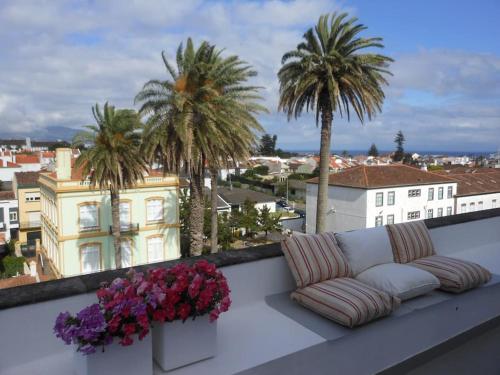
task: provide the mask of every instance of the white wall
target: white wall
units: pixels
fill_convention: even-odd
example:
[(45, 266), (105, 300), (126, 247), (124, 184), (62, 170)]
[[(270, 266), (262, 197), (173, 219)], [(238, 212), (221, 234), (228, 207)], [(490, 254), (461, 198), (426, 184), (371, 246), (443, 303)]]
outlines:
[[(461, 213), (481, 210), (479, 206), (479, 202), (483, 202), (482, 210), (485, 210), (495, 208), (500, 208), (500, 193), (492, 193), (488, 194), (481, 194), (469, 196), (459, 197), (456, 198), (456, 212)], [(466, 209), (464, 212), (461, 206), (462, 204), (466, 204)], [(474, 203), (474, 208), (472, 209), (470, 205), (472, 203)], [(492, 201), (496, 199), (496, 203)]]
[[(447, 208), (452, 206), (452, 214), (455, 214), (453, 197), (456, 193), (457, 183), (449, 184), (438, 184), (400, 187), (368, 190), (367, 199), (367, 215), (366, 228), (375, 227), (376, 216), (383, 216), (382, 225), (387, 224), (387, 215), (394, 215), (394, 223), (401, 223), (413, 220), (408, 220), (408, 212), (420, 211), (420, 219), (427, 219), (427, 209), (433, 209), (433, 217), (438, 217), (438, 207), (443, 209), (443, 216), (447, 216)], [(376, 208), (376, 194), (382, 192), (383, 194), (383, 206)], [(408, 190), (420, 189), (421, 193), (420, 197), (408, 197)], [(395, 201), (394, 205), (388, 205), (388, 194), (391, 190), (395, 192)], [(428, 192), (430, 188), (434, 188), (434, 200), (428, 201)], [(439, 187), (444, 187), (443, 199), (438, 199), (438, 191)], [(453, 188), (452, 198), (447, 198), (447, 191), (449, 185)]]
[(22, 170), (22, 168), (10, 167), (0, 167), (0, 181), (12, 181), (13, 179), (14, 174), (17, 172), (21, 172)]
[(255, 206), (256, 209), (261, 210), (266, 206), (270, 209), (270, 212), (276, 212), (276, 203), (274, 202), (266, 202), (264, 203), (256, 203)]
[[(360, 189), (350, 188), (335, 186), (329, 186), (328, 203), (326, 223), (327, 231), (333, 231), (338, 232), (356, 229), (360, 229), (366, 227), (366, 189)], [(312, 184), (308, 183), (306, 186), (306, 233), (314, 233), (316, 225), (317, 184)]]
[(0, 232), (5, 232), (5, 240), (6, 242), (10, 240), (11, 236), (10, 235), (10, 229), (14, 229), (19, 227), (19, 217), (18, 219), (16, 223), (17, 224), (11, 224), (10, 221), (10, 208), (17, 208), (18, 206), (18, 201), (16, 200), (0, 200), (0, 207), (3, 208), (4, 220), (3, 219), (4, 227), (0, 228)]
[[(382, 225), (387, 224), (387, 215), (394, 215), (394, 223), (408, 222), (408, 212), (419, 211), (421, 220), (427, 218), (427, 209), (433, 209), (433, 217), (438, 217), (438, 208), (443, 208), (443, 216), (447, 216), (447, 208), (452, 207), (452, 214), (455, 213), (453, 197), (456, 193), (457, 183), (439, 184), (397, 187), (378, 189), (364, 189), (335, 186), (329, 186), (329, 195), (327, 219), (327, 231), (339, 232), (357, 229), (375, 227), (376, 216), (383, 216)], [(316, 213), (317, 184), (307, 184), (306, 203), (306, 233), (315, 233)], [(376, 193), (383, 193), (383, 203), (382, 207), (376, 207)], [(395, 205), (388, 205), (388, 194), (391, 190), (395, 192)], [(421, 193), (419, 197), (408, 197), (408, 191), (413, 189), (420, 189)], [(428, 188), (434, 188), (434, 197), (433, 201), (428, 201)], [(438, 187), (444, 187), (443, 199), (438, 199)], [(452, 185), (452, 198), (447, 197), (447, 187)]]

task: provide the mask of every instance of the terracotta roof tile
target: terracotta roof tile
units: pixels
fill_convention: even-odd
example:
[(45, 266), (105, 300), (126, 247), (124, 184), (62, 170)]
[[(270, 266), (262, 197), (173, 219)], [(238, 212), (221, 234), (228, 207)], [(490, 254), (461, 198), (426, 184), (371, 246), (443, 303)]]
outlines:
[[(454, 181), (448, 177), (436, 173), (428, 172), (409, 166), (396, 164), (398, 165), (394, 165), (358, 166), (346, 169), (338, 173), (329, 174), (329, 185), (350, 187), (368, 189), (375, 188), (420, 185), (438, 183), (449, 183)], [(306, 182), (317, 184), (320, 178), (316, 177)]]
[(15, 195), (13, 191), (0, 191), (0, 200), (13, 200), (15, 199)]
[(23, 154), (16, 154), (15, 160), (17, 164), (33, 164), (40, 163), (40, 161), (39, 156), (35, 155)]
[(27, 186), (31, 186), (38, 185), (38, 181), (40, 173), (40, 172), (36, 171), (38, 172), (16, 172), (15, 175), (16, 180), (19, 187)]

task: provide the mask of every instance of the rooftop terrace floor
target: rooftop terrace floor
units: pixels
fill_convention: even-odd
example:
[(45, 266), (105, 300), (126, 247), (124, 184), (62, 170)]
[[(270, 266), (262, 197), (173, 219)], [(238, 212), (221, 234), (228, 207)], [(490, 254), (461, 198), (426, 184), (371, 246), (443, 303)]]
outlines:
[[(218, 356), (169, 372), (173, 375), (188, 374), (370, 374), (377, 373), (394, 374), (409, 373), (417, 375), (438, 373), (471, 374), (493, 374), (499, 372), (500, 355), (497, 349), (500, 342), (500, 247), (493, 241), (499, 238), (500, 216), (479, 221), (432, 229), (431, 234), (437, 246), (452, 237), (457, 256), (462, 256), (470, 246), (469, 231), (473, 231), (481, 240), (477, 245), (499, 261), (493, 262), (485, 254), (481, 261), (489, 264), (494, 276), (486, 286), (458, 295), (454, 295), (437, 291), (405, 302), (390, 316), (354, 329), (345, 328), (315, 314), (290, 300), (289, 294), (294, 288), (294, 283), (283, 257), (272, 257), (229, 266), (223, 268), (232, 290), (233, 305), (229, 312), (221, 315), (218, 325)], [(52, 333), (53, 322), (58, 311), (75, 311), (95, 300), (92, 292), (0, 310), (0, 326), (3, 337), (9, 337), (9, 345), (4, 345), (0, 354), (0, 375), (45, 374), (56, 375), (71, 374), (73, 350), (56, 339)], [(164, 374), (156, 365), (154, 374)]]

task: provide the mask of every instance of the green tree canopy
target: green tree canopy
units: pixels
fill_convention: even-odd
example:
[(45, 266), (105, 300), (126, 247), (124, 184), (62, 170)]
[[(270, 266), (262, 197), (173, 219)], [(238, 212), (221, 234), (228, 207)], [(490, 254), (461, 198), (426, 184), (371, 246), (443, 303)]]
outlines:
[(369, 156), (378, 157), (379, 155), (378, 149), (374, 143), (372, 143), (370, 149), (368, 150), (368, 154)]

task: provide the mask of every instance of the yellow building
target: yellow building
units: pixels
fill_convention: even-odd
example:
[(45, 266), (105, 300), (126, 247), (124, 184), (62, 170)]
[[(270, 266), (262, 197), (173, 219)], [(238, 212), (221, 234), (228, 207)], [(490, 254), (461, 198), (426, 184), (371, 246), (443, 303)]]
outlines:
[(27, 244), (31, 246), (35, 245), (36, 239), (40, 239), (41, 233), (40, 203), (41, 199), (40, 187), (38, 183), (40, 172), (15, 172), (13, 179), (12, 184), (16, 199), (18, 200), (19, 219), (19, 240), (21, 244)]
[[(51, 173), (41, 173), (39, 181), (41, 189), (42, 250), (49, 260), (54, 271), (59, 278), (115, 268), (113, 237), (111, 233), (112, 218), (109, 192), (91, 188), (90, 182), (81, 175), (81, 171), (71, 167), (72, 158), (70, 149), (58, 149), (56, 157), (56, 171)], [(179, 181), (177, 176), (164, 176), (153, 171), (133, 188), (120, 191), (120, 220), (122, 243), (122, 268), (180, 258), (179, 218)]]

